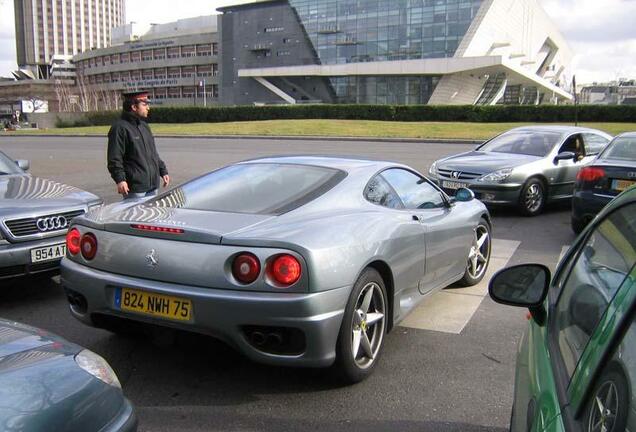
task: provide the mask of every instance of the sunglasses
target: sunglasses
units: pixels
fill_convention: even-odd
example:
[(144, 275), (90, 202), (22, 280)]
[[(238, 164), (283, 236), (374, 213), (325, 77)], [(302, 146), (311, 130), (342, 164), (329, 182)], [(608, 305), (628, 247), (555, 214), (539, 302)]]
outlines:
[(150, 105), (150, 102), (141, 100), (139, 100), (135, 102), (137, 103), (135, 104), (140, 104), (144, 106), (146, 106)]

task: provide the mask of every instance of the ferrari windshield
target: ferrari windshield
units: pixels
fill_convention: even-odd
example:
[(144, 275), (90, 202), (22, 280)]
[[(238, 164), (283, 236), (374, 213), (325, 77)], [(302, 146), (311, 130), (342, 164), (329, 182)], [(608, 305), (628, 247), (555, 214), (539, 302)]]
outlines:
[(265, 214), (278, 215), (294, 209), (314, 199), (330, 189), (345, 177), (345, 173), (336, 169), (296, 164), (249, 163), (229, 166), (196, 179), (157, 198), (148, 204), (160, 207), (172, 207), (199, 210), (255, 214)]
[(24, 172), (17, 166), (16, 162), (9, 158), (4, 153), (0, 152), (0, 175), (13, 174), (20, 174)]
[(561, 139), (561, 133), (552, 132), (525, 130), (518, 130), (505, 133), (492, 139), (478, 148), (479, 151), (490, 152), (518, 154), (545, 157)]

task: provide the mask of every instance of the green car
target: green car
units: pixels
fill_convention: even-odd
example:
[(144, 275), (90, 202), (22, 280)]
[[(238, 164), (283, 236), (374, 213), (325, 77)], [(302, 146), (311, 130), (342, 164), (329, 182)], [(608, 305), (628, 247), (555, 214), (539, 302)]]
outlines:
[(613, 200), (593, 221), (579, 237), (559, 264), (552, 278), (548, 267), (538, 264), (525, 264), (504, 269), (493, 277), (489, 286), (490, 296), (499, 303), (530, 308), (529, 326), (520, 344), (517, 360), (514, 399), (511, 420), (511, 431), (593, 431), (603, 432), (636, 431), (636, 327), (634, 323), (636, 308), (636, 187), (632, 187)]

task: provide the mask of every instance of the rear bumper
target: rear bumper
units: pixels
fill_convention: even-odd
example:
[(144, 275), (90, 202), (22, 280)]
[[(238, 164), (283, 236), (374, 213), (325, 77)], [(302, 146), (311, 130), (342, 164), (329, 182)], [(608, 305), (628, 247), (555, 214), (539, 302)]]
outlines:
[(8, 243), (0, 244), (0, 279), (5, 279), (13, 277), (55, 271), (59, 270), (60, 260), (50, 261), (32, 264), (31, 261), (31, 250), (35, 248), (45, 247), (66, 242), (64, 236), (58, 236), (41, 240), (31, 241), (19, 243)]
[(608, 194), (596, 193), (592, 191), (575, 191), (572, 200), (572, 219), (576, 221), (580, 221), (592, 219), (594, 217), (615, 197)]
[[(316, 367), (325, 367), (331, 365), (335, 359), (335, 348), (345, 306), (351, 290), (350, 286), (317, 293), (281, 293), (222, 290), (180, 285), (118, 275), (92, 269), (66, 259), (62, 261), (61, 282), (65, 289), (81, 294), (86, 300), (85, 310), (70, 306), (71, 314), (79, 320), (90, 326), (95, 326), (94, 316), (98, 314), (111, 316), (215, 336), (229, 343), (254, 361), (271, 364)], [(122, 310), (115, 306), (115, 292), (120, 287), (132, 288), (161, 294), (188, 298), (192, 302), (193, 316), (189, 322), (174, 321)], [(289, 328), (302, 331), (305, 341), (303, 351), (293, 355), (276, 354), (258, 349), (247, 337), (244, 330), (246, 326), (255, 326)]]

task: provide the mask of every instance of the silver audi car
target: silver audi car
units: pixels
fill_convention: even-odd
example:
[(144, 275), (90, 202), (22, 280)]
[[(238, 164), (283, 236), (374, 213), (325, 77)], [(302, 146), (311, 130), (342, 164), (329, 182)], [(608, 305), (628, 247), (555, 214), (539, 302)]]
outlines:
[(577, 175), (580, 169), (590, 163), (596, 156), (611, 140), (611, 136), (601, 131), (587, 128), (564, 126), (530, 126), (512, 129), (490, 140), (471, 151), (444, 158), (433, 163), (428, 174), (437, 181), (438, 185), (451, 195), (459, 188), (470, 188), (481, 201), (487, 204), (517, 206), (521, 213), (531, 217), (540, 213), (547, 202), (571, 198)]
[(20, 276), (57, 270), (66, 250), (65, 235), (72, 219), (83, 214), (91, 208), (102, 204), (102, 200), (95, 195), (77, 188), (28, 174), (29, 162), (25, 160), (15, 161), (0, 151), (0, 280)]
[(466, 188), (451, 198), (423, 176), (407, 166), (394, 163), (353, 159), (289, 156), (248, 161), (231, 165), (193, 180), (159, 196), (137, 204), (115, 203), (75, 219), (67, 236), (67, 256), (62, 262), (62, 284), (66, 290), (72, 315), (88, 325), (123, 331), (122, 319), (208, 334), (221, 338), (254, 360), (271, 364), (323, 367), (336, 363), (343, 377), (351, 383), (365, 378), (373, 369), (383, 346), (384, 334), (402, 320), (413, 308), (432, 293), (457, 281), (466, 287), (482, 280), (490, 259), (491, 229), (489, 212)]

